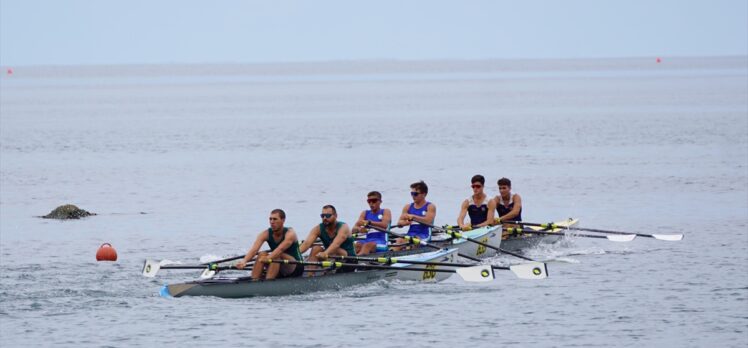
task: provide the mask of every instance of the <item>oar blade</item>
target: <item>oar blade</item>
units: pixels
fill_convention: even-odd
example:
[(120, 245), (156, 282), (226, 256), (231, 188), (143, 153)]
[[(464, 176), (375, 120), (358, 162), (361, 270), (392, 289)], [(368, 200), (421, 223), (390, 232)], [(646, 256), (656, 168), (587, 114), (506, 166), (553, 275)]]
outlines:
[(666, 241), (679, 241), (683, 239), (683, 235), (681, 234), (652, 234), (651, 236), (656, 239)]
[(491, 281), (495, 278), (492, 267), (489, 265), (479, 265), (470, 267), (458, 268), (454, 271), (464, 280), (470, 282), (486, 282)]
[(199, 278), (202, 279), (210, 279), (214, 277), (216, 273), (216, 271), (208, 268), (206, 267), (200, 275)]
[(618, 242), (628, 242), (632, 241), (636, 238), (636, 234), (629, 234), (627, 235), (606, 235), (606, 238), (611, 241)]
[(537, 262), (528, 262), (530, 263), (519, 264), (510, 266), (510, 270), (519, 278), (524, 279), (544, 279), (548, 277), (547, 268), (545, 263)]
[(158, 261), (147, 259), (144, 263), (142, 274), (143, 276), (151, 278), (155, 277), (158, 272), (160, 268), (160, 262)]

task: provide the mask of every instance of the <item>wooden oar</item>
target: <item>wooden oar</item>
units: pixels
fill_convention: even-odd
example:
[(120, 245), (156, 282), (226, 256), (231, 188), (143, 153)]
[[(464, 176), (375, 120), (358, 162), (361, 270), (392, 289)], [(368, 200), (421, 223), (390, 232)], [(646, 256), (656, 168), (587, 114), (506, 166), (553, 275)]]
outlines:
[(519, 221), (502, 221), (502, 223), (529, 226), (534, 226), (552, 230), (553, 229), (557, 229), (574, 230), (610, 234), (629, 235), (633, 234), (637, 236), (658, 239), (656, 240), (671, 241), (679, 241), (683, 239), (683, 234), (647, 234), (631, 232), (607, 230), (588, 228), (571, 227), (561, 226), (554, 223), (535, 223)]
[[(459, 263), (437, 262), (410, 260), (405, 260), (395, 257), (379, 257), (375, 258), (343, 256), (331, 256), (332, 259), (375, 262), (390, 265), (398, 263), (406, 264), (425, 265), (439, 266), (458, 267), (466, 267), (483, 266), (478, 264), (465, 264)], [(534, 277), (528, 279), (540, 279), (542, 273), (542, 278), (547, 278), (547, 267), (545, 263), (539, 262), (535, 262), (533, 263), (528, 263), (520, 265), (515, 265), (507, 267), (502, 266), (486, 265), (484, 266), (490, 266), (495, 270), (513, 270), (517, 268), (524, 268), (528, 265), (532, 265), (540, 268), (540, 273), (537, 271), (532, 272)], [(515, 272), (518, 277), (523, 278), (521, 275)]]
[[(440, 250), (443, 248), (438, 247), (416, 237), (409, 236), (405, 234), (401, 234), (391, 231), (387, 231), (391, 234), (402, 238), (406, 240), (411, 243), (431, 248), (436, 250)], [(460, 256), (469, 259), (473, 261), (481, 261), (480, 259), (459, 253), (458, 252), (458, 256)], [(364, 227), (375, 229), (383, 233), (385, 230), (378, 227), (369, 224)], [(404, 226), (396, 225), (395, 227), (401, 228)]]
[(523, 259), (529, 261), (538, 262), (535, 260), (527, 257), (520, 254), (514, 253), (500, 248), (468, 237), (449, 228), (445, 228), (436, 226), (429, 224), (415, 221), (418, 223), (430, 227), (430, 228), (439, 230), (455, 238), (461, 238), (494, 250), (498, 252), (503, 253)]
[(632, 241), (636, 238), (636, 234), (617, 235), (619, 234), (611, 235), (596, 235), (586, 234), (558, 232), (540, 231), (533, 230), (529, 229), (517, 228), (503, 228), (503, 231), (509, 232), (512, 235), (528, 234), (549, 235), (561, 235), (575, 237), (596, 238), (603, 239), (607, 239), (611, 241), (618, 242), (628, 242)]
[[(463, 267), (456, 269), (436, 269), (420, 268), (394, 267), (387, 265), (367, 265), (328, 261), (314, 262), (287, 260), (284, 259), (272, 260), (267, 259), (266, 263), (297, 264), (339, 268), (344, 267), (350, 267), (358, 269), (388, 270), (426, 272), (457, 273), (463, 280), (471, 282), (483, 282), (495, 279), (493, 269), (510, 270), (518, 277), (522, 279), (542, 279), (547, 278), (547, 270), (545, 264), (541, 263), (528, 263), (506, 267), (487, 265), (479, 265)], [(402, 260), (401, 263), (407, 263)]]

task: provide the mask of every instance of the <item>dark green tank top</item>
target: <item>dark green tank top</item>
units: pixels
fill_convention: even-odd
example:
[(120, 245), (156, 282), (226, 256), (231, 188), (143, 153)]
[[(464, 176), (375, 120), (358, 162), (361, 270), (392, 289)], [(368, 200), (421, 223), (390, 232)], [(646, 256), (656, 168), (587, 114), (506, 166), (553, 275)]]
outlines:
[[(273, 232), (271, 228), (268, 229), (268, 237), (266, 241), (270, 247), (271, 252), (275, 250), (285, 239), (286, 233), (289, 229), (284, 227), (282, 232), (282, 236), (280, 240), (276, 242), (273, 238)], [(292, 256), (295, 260), (299, 261), (303, 261), (300, 251), (299, 244), (297, 240), (287, 249), (283, 252)]]
[[(320, 231), (319, 235), (326, 250), (328, 248), (336, 236), (340, 228), (344, 223), (339, 221), (336, 224), (335, 233), (331, 238), (328, 234), (326, 228), (324, 224), (320, 224), (319, 227)], [(351, 235), (339, 246), (348, 253), (348, 256), (355, 256), (354, 239)]]

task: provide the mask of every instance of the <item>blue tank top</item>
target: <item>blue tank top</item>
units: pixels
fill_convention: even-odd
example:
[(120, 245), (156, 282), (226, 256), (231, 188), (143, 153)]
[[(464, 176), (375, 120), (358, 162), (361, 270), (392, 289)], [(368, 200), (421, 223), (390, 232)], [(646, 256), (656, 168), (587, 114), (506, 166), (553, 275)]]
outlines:
[[(385, 242), (382, 244), (387, 244), (386, 242), (388, 237), (386, 232), (382, 232), (374, 230), (371, 230), (367, 233), (366, 238), (368, 240), (380, 240)], [(365, 220), (379, 222), (383, 220), (384, 209), (380, 209), (375, 215), (371, 210), (365, 210)], [(389, 225), (387, 229), (389, 231)]]
[[(410, 225), (407, 235), (416, 237), (427, 240), (430, 238), (430, 227), (417, 223), (413, 223), (415, 224)], [(426, 216), (427, 212), (430, 202), (426, 202), (424, 206), (419, 209), (415, 209), (415, 203), (411, 203), (408, 209), (408, 214), (422, 217)]]
[[(499, 218), (509, 213), (514, 207), (514, 202), (513, 200), (514, 194), (510, 194), (509, 204), (505, 207), (504, 202), (501, 196), (498, 196), (498, 203), (496, 208)], [(521, 213), (523, 212), (521, 207), (517, 216), (511, 219), (513, 221), (522, 221)]]

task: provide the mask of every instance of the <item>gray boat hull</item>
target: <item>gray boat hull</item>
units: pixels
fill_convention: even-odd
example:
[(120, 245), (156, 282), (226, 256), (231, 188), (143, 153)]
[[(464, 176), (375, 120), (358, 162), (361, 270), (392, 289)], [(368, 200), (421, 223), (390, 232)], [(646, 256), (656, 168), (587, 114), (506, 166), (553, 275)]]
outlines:
[[(388, 270), (359, 270), (347, 273), (334, 273), (311, 277), (300, 277), (261, 281), (252, 281), (249, 277), (233, 278), (217, 278), (167, 285), (162, 288), (160, 294), (165, 297), (198, 296), (212, 296), (226, 298), (242, 298), (260, 296), (281, 296), (307, 293), (311, 292), (337, 290), (348, 287), (370, 283), (382, 280), (440, 281), (449, 277), (453, 273), (435, 272), (434, 269), (453, 269), (453, 267), (445, 266), (414, 265), (402, 263), (393, 263)], [(458, 249), (443, 249), (436, 251), (417, 253), (413, 252), (397, 257), (402, 260), (411, 260), (429, 262), (452, 262)], [(404, 267), (418, 270), (403, 270)]]
[(399, 271), (393, 270), (375, 270), (333, 274), (316, 277), (304, 277), (286, 278), (263, 281), (252, 281), (249, 277), (237, 278), (219, 278), (167, 285), (161, 290), (161, 295), (174, 297), (189, 296), (212, 296), (226, 298), (242, 298), (260, 296), (281, 296), (323, 291), (337, 290), (348, 287), (370, 283), (385, 279), (394, 279)]

